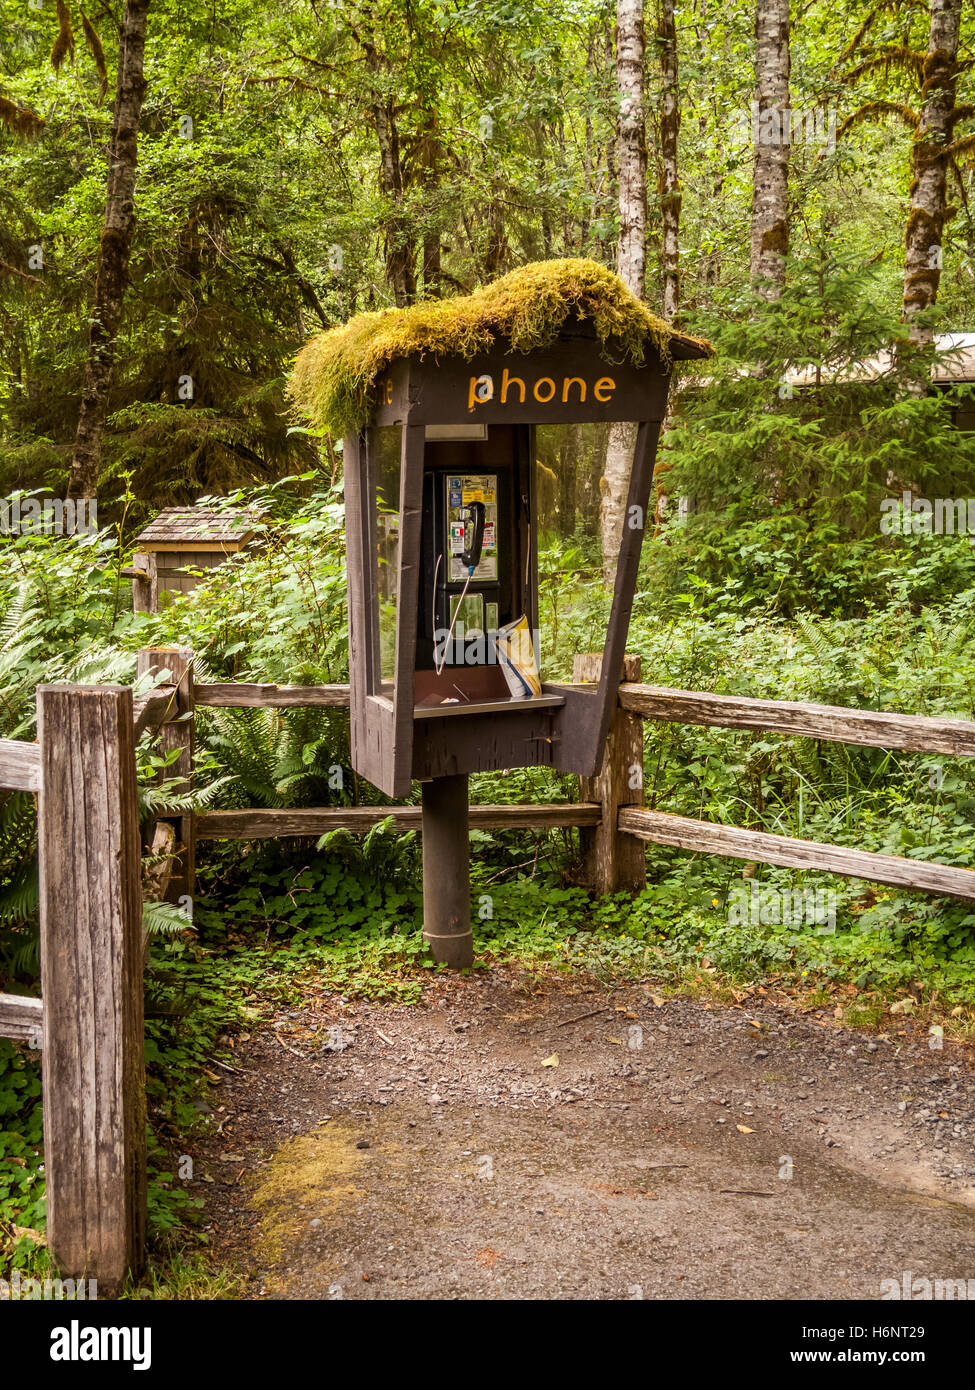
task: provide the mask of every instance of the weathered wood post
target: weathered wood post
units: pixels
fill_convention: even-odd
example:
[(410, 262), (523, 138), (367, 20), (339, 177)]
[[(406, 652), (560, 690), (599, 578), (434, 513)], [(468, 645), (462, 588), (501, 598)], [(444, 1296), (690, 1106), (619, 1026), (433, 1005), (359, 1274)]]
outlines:
[(140, 857), (131, 688), (118, 686), (87, 687), (47, 685), (37, 689), (38, 732), (41, 754), (38, 824), (42, 998), (43, 1004), (42, 1075), (48, 1242), (55, 1260), (66, 1276), (96, 1278), (104, 1293), (115, 1289), (130, 1270), (137, 1274), (144, 1264), (146, 1229), (146, 1106), (145, 1102)]
[(157, 557), (154, 553), (140, 552), (133, 555), (132, 567), (122, 572), (132, 579), (133, 612), (142, 612), (157, 613), (159, 593)]
[(454, 969), (468, 968), (473, 964), (473, 942), (470, 912), (469, 789), (467, 774), (434, 777), (422, 783), (423, 936), (435, 960)]
[[(176, 705), (172, 716), (159, 727), (160, 749), (164, 754), (178, 748), (179, 755), (166, 771), (165, 776), (179, 780), (178, 792), (188, 791), (191, 787), (195, 728), (193, 687), (193, 654), (190, 648), (141, 648), (137, 656), (137, 675), (142, 676), (153, 671), (168, 672), (168, 682), (176, 687)], [(195, 890), (195, 820), (191, 814), (171, 818), (176, 826), (178, 861), (172, 872), (165, 892), (166, 900), (176, 903), (185, 896), (192, 900)]]
[[(640, 892), (646, 885), (645, 848), (633, 836), (619, 833), (618, 816), (621, 807), (644, 806), (643, 771), (643, 722), (640, 716), (624, 710), (617, 704), (613, 713), (600, 773), (592, 778), (580, 778), (580, 800), (599, 802), (602, 807), (602, 818), (598, 827), (580, 829), (586, 879), (600, 895), (622, 891)], [(576, 654), (573, 665), (573, 683), (600, 681), (602, 654)], [(640, 656), (626, 655), (623, 660), (622, 681), (637, 682), (641, 679), (642, 664)]]

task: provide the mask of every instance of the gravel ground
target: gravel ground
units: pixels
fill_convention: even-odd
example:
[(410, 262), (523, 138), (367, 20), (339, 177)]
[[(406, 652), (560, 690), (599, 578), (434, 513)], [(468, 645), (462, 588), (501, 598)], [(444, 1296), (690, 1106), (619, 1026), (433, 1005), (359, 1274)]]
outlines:
[(248, 1296), (295, 1299), (880, 1298), (884, 1278), (975, 1279), (975, 1078), (971, 1050), (949, 1042), (933, 1052), (925, 1035), (873, 1035), (754, 997), (734, 1008), (655, 995), (646, 985), (611, 990), (578, 981), (537, 982), (503, 967), (483, 977), (431, 980), (418, 1007), (371, 1006), (322, 993), (263, 1027), (238, 1047), (238, 1065), (210, 1094), (218, 1132), (195, 1152), (195, 1189), (205, 1193), (215, 1254), (252, 1271)]

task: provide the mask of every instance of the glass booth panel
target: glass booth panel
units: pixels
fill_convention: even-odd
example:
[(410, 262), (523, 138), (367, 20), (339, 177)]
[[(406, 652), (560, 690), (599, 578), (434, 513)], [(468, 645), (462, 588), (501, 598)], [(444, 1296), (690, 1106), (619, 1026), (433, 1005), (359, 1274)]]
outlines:
[(573, 655), (604, 650), (612, 595), (603, 588), (600, 522), (600, 481), (604, 473), (612, 426), (608, 422), (538, 425), (535, 431), (535, 476), (540, 664), (544, 681), (572, 681)]
[(378, 659), (371, 693), (392, 699), (395, 664), (399, 570), (400, 526), (400, 484), (402, 460), (402, 428), (398, 426), (373, 427), (368, 433), (368, 446), (371, 464), (370, 473), (375, 490), (376, 546), (376, 596), (375, 629), (378, 635)]

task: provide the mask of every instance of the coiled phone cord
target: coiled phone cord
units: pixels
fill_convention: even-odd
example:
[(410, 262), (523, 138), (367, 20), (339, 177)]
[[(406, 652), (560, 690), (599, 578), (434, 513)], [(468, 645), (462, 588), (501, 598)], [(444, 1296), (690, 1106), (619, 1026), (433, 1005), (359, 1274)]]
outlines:
[(432, 627), (434, 635), (434, 661), (436, 673), (439, 677), (446, 665), (447, 655), (455, 626), (469, 588), (475, 569), (474, 564), (468, 567), (468, 576), (456, 607), (443, 648), (443, 659), (438, 665), (436, 653), (436, 612), (437, 578), (442, 559), (442, 553), (438, 553), (434, 574), (433, 586)]

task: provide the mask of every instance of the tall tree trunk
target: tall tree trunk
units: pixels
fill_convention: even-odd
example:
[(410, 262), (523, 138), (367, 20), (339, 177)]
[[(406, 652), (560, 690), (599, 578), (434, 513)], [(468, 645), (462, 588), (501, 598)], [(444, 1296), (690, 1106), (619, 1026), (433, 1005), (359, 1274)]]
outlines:
[[(418, 160), (422, 185), (427, 194), (427, 216), (436, 217), (436, 194), (439, 189), (443, 156), (437, 108), (432, 102), (427, 111), (418, 152)], [(436, 225), (429, 225), (424, 228), (422, 243), (422, 274), (423, 292), (428, 297), (439, 297), (442, 292), (442, 257), (440, 231)]]
[[(658, 56), (661, 76), (660, 143), (658, 188), (660, 198), (662, 223), (661, 264), (663, 292), (662, 315), (669, 322), (673, 322), (678, 314), (680, 297), (679, 240), (682, 195), (679, 176), (678, 147), (681, 116), (678, 83), (678, 57), (675, 0), (659, 0), (657, 35)], [(661, 437), (661, 454), (655, 466), (655, 522), (659, 526), (666, 512), (669, 500), (666, 474), (672, 466), (666, 461), (667, 433), (672, 426), (672, 402), (670, 402)]]
[(910, 340), (919, 345), (931, 345), (934, 331), (917, 323), (917, 316), (935, 304), (940, 280), (942, 237), (948, 216), (947, 193), (949, 157), (944, 151), (952, 139), (956, 117), (957, 60), (963, 0), (929, 0), (930, 18), (929, 40), (925, 65), (920, 126), (913, 150), (913, 173), (910, 211), (906, 232), (906, 252), (902, 316), (909, 326)]
[[(628, 287), (639, 299), (645, 298), (647, 210), (646, 180), (647, 172), (644, 90), (645, 41), (643, 0), (617, 0), (616, 69), (619, 104), (617, 149), (619, 172), (619, 230), (617, 250), (617, 272)], [(603, 477), (601, 481), (601, 541), (604, 583), (610, 588), (614, 579), (622, 531), (623, 515), (632, 462), (635, 433), (632, 425), (614, 424), (611, 431)]]
[(423, 240), (423, 289), (426, 297), (440, 297), (442, 290), (442, 268), (440, 235), (435, 231), (426, 231)]
[[(597, 214), (599, 160), (594, 147), (594, 127), (592, 110), (587, 103), (584, 122), (584, 143), (582, 157), (582, 167), (587, 204), (580, 232), (580, 246), (585, 248), (590, 228)], [(587, 34), (587, 43), (585, 73), (587, 86), (596, 86), (596, 68), (595, 45), (597, 34), (596, 26), (591, 26)]]
[(661, 80), (660, 139), (660, 169), (658, 185), (662, 222), (661, 266), (663, 292), (662, 315), (669, 322), (675, 321), (679, 306), (679, 236), (682, 198), (678, 162), (678, 144), (680, 125), (677, 34), (675, 18), (675, 0), (660, 0), (657, 34)]
[(352, 32), (363, 53), (366, 66), (374, 82), (369, 107), (380, 153), (380, 186), (390, 205), (385, 227), (385, 251), (386, 273), (397, 307), (404, 307), (414, 300), (416, 293), (415, 259), (414, 248), (403, 212), (405, 182), (393, 99), (388, 94), (385, 78), (388, 65), (386, 55), (379, 50), (376, 40), (376, 26), (381, 24), (375, 4), (363, 9), (359, 21), (362, 29), (352, 26)]
[[(711, 184), (712, 206), (717, 209), (722, 206), (725, 182), (721, 130), (725, 105), (719, 84), (714, 76), (707, 82), (707, 100), (714, 126), (717, 148), (711, 148), (714, 166)], [(715, 287), (721, 283), (722, 265), (722, 253), (718, 227), (716, 225), (710, 246), (703, 255), (702, 278), (704, 286)], [(733, 57), (731, 34), (726, 26), (722, 46), (724, 62), (730, 67)], [(707, 148), (708, 126), (708, 116), (703, 107), (699, 118), (699, 128), (702, 144)], [(709, 6), (702, 0), (699, 7), (699, 20), (702, 27), (709, 17)], [(694, 31), (697, 43), (706, 41), (707, 31), (699, 27)]]
[[(614, 197), (618, 198), (617, 142), (615, 132), (609, 134), (605, 146), (605, 162), (609, 182), (607, 203), (611, 204)], [(607, 13), (603, 34), (605, 69), (607, 73), (614, 67), (615, 38), (615, 25)], [(606, 251), (607, 259), (613, 250), (610, 237), (606, 237)], [(608, 103), (612, 93), (612, 82), (606, 94)]]
[(129, 277), (130, 254), (136, 219), (134, 203), (140, 120), (145, 91), (144, 54), (150, 0), (126, 0), (122, 25), (117, 84), (109, 146), (105, 220), (99, 246), (88, 353), (69, 479), (69, 497), (95, 497), (124, 299)]
[(750, 273), (760, 294), (770, 302), (779, 298), (785, 283), (785, 261), (789, 244), (788, 174), (791, 133), (789, 85), (791, 60), (790, 51), (789, 0), (756, 0), (756, 70), (758, 114), (754, 154)]
[(647, 172), (644, 78), (645, 45), (643, 0), (617, 0), (617, 88), (619, 100), (619, 116), (617, 145), (619, 177), (619, 228), (617, 252), (617, 271), (632, 293), (642, 300), (645, 296), (647, 216), (646, 180)]
[(402, 211), (404, 183), (398, 133), (391, 102), (382, 98), (374, 104), (373, 114), (381, 161), (381, 187), (393, 206), (387, 221), (385, 235), (385, 253), (387, 277), (392, 288), (397, 307), (404, 307), (414, 301), (416, 290), (413, 247)]
[[(505, 226), (503, 191), (502, 182), (493, 174), (490, 179), (490, 195), (482, 213), (486, 233), (482, 258), (484, 278), (490, 280), (502, 274), (508, 267), (509, 247)], [(543, 229), (547, 226), (544, 216), (542, 221)]]

